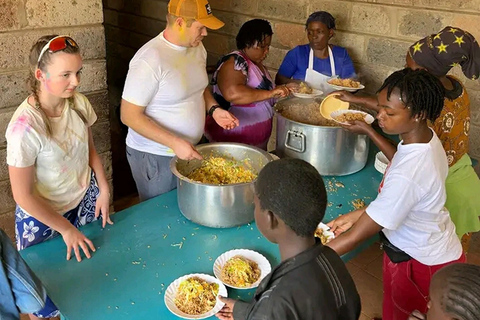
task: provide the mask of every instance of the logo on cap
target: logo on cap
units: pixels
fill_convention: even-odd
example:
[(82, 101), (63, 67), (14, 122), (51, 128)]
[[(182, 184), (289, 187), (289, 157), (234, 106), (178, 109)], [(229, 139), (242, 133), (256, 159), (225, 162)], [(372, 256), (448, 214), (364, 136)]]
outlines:
[(207, 3), (205, 6), (207, 14), (209, 15), (212, 14), (212, 10), (211, 9), (210, 4)]

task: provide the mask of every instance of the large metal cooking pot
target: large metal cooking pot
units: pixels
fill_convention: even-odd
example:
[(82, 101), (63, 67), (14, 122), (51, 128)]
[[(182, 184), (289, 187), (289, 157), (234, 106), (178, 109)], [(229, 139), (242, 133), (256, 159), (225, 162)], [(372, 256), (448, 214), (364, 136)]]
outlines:
[[(302, 104), (312, 103), (312, 100), (296, 98), (292, 98), (279, 101), (275, 106), (276, 114), (276, 153), (281, 157), (289, 157), (303, 159), (311, 164), (323, 175), (334, 175), (338, 176), (352, 174), (362, 169), (365, 165), (368, 157), (369, 141), (366, 135), (360, 135), (349, 132), (340, 127), (319, 126), (306, 124), (291, 120), (282, 116), (281, 112), (285, 106), (298, 103), (300, 108)], [(321, 99), (315, 101), (320, 103)]]
[[(186, 218), (201, 225), (217, 228), (228, 228), (248, 223), (254, 220), (254, 197), (253, 182), (224, 185), (205, 184), (188, 179), (187, 176), (195, 169), (201, 166), (201, 160), (184, 161), (175, 156), (170, 163), (171, 171), (178, 177), (177, 188), (177, 196), (179, 209)], [(269, 162), (273, 160), (272, 156), (265, 151), (255, 147), (237, 143), (210, 143), (197, 146), (198, 152), (204, 157), (222, 155), (240, 161), (246, 160), (251, 167), (257, 173)]]

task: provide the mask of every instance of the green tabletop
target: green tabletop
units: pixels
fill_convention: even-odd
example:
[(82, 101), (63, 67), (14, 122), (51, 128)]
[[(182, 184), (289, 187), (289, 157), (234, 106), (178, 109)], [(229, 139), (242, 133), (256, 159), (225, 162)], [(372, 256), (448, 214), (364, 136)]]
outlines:
[[(184, 218), (177, 206), (176, 190), (116, 213), (113, 217), (115, 224), (102, 229), (99, 221), (86, 226), (81, 229), (93, 242), (97, 249), (90, 260), (86, 259), (79, 263), (74, 259), (65, 261), (66, 250), (63, 240), (59, 237), (31, 247), (21, 251), (22, 256), (43, 282), (52, 300), (56, 303), (65, 319), (73, 320), (88, 319), (116, 320), (127, 319), (174, 319), (178, 318), (169, 312), (164, 303), (164, 293), (168, 285), (178, 277), (191, 273), (204, 273), (213, 274), (213, 264), (216, 258), (225, 251), (237, 248), (245, 248), (255, 250), (263, 254), (275, 267), (279, 262), (279, 253), (276, 245), (269, 243), (259, 232), (254, 223), (230, 229), (213, 229), (197, 225)], [(377, 195), (377, 189), (382, 177), (373, 167), (374, 150), (371, 150), (369, 161), (364, 169), (358, 173), (342, 177), (325, 177), (329, 199), (329, 204), (324, 222), (354, 209), (352, 201), (362, 199), (368, 204)], [(228, 290), (230, 297), (248, 299), (253, 295), (253, 290)], [(346, 261), (372, 243), (375, 239), (370, 239), (359, 248), (342, 258)]]

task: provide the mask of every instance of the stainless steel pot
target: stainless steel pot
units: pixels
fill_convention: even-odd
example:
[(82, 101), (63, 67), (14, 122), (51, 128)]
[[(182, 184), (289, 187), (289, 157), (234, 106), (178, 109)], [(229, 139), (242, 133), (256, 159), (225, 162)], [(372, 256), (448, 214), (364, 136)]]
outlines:
[[(201, 225), (217, 228), (228, 228), (248, 223), (254, 220), (254, 199), (253, 182), (225, 185), (216, 185), (199, 183), (186, 178), (190, 173), (201, 165), (201, 160), (186, 161), (174, 157), (170, 164), (171, 171), (178, 177), (177, 188), (177, 196), (179, 209), (186, 218)], [(198, 151), (204, 158), (213, 155), (222, 155), (240, 161), (246, 160), (257, 173), (269, 162), (273, 160), (272, 156), (265, 151), (255, 147), (236, 143), (211, 143), (197, 146)]]
[(358, 135), (347, 131), (340, 127), (316, 126), (293, 121), (282, 116), (281, 112), (284, 107), (290, 104), (302, 104), (311, 103), (312, 101), (296, 98), (280, 100), (275, 106), (277, 122), (276, 123), (276, 153), (281, 157), (289, 157), (303, 159), (311, 164), (323, 175), (334, 175), (338, 176), (352, 174), (362, 169), (365, 165), (368, 157), (369, 139), (364, 135)]

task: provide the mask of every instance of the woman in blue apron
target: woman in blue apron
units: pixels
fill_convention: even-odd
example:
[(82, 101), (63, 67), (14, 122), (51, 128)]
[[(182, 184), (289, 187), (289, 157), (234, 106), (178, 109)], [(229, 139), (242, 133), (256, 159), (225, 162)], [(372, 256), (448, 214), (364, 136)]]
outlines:
[(309, 44), (301, 45), (296, 47), (288, 52), (281, 65), (276, 76), (275, 81), (277, 85), (303, 81), (307, 82), (309, 86), (327, 93), (334, 91), (326, 82), (332, 77), (349, 78), (355, 78), (356, 76), (352, 61), (346, 49), (338, 46), (329, 45), (329, 41), (333, 36), (335, 28), (335, 19), (329, 12), (320, 11), (311, 14), (307, 20), (306, 24), (306, 28)]

